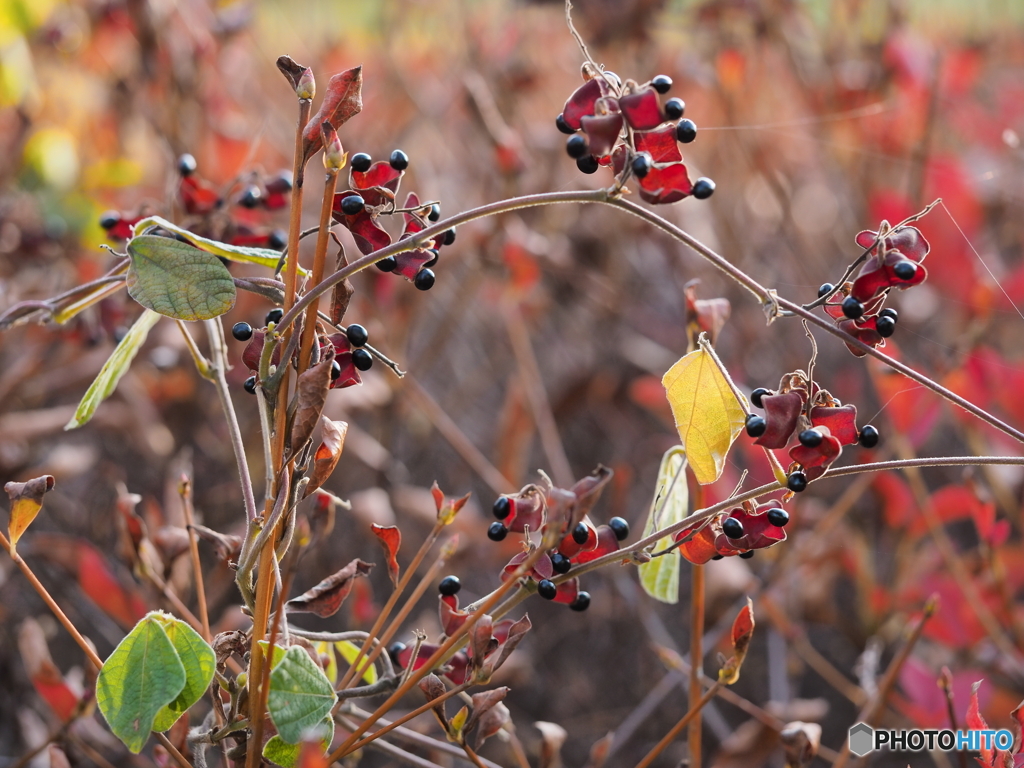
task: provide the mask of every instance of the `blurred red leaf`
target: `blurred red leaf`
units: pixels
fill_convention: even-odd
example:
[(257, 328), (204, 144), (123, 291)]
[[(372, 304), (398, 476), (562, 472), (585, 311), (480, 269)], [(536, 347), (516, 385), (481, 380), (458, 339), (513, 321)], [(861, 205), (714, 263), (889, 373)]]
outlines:
[(39, 694), (61, 720), (65, 722), (74, 715), (79, 705), (80, 697), (68, 684), (59, 670), (52, 660), (42, 628), (33, 618), (26, 618), (18, 629), (18, 647), (30, 679)]
[(400, 572), (400, 568), (396, 556), (401, 544), (401, 532), (397, 526), (381, 526), (375, 523), (370, 526), (373, 532), (386, 552), (388, 574), (393, 584), (397, 588)]

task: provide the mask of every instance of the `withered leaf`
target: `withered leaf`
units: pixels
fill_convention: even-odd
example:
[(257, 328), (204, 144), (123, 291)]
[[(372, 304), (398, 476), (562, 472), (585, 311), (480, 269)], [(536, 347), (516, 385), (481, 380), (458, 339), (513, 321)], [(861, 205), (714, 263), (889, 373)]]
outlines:
[[(428, 701), (433, 701), (446, 693), (447, 689), (445, 685), (440, 678), (433, 674), (429, 674), (419, 682), (419, 686), (424, 693)], [(448, 728), (448, 721), (445, 710), (445, 703), (442, 701), (433, 707), (432, 710), (442, 726), (447, 732)]]
[(528, 631), (532, 628), (532, 624), (527, 614), (513, 624), (509, 629), (508, 635), (505, 641), (501, 646), (496, 657), (490, 664), (490, 672), (492, 673), (498, 669), (512, 653)]
[[(505, 686), (478, 693), (472, 695), (472, 712), (465, 725), (464, 733), (471, 733), (475, 727), (486, 725), (485, 716), (506, 697), (510, 689)], [(477, 745), (483, 742), (478, 738)], [(493, 735), (496, 729), (487, 736)], [(502, 723), (498, 723), (499, 730)]]
[(493, 618), (485, 613), (477, 621), (469, 631), (469, 648), (471, 652), (473, 668), (478, 670), (482, 665), (487, 654), (492, 650)]
[(317, 365), (313, 366), (298, 376), (297, 383), (297, 406), (291, 430), (290, 451), (293, 456), (298, 453), (310, 438), (316, 425), (320, 419), (331, 384), (331, 370), (335, 354), (333, 346), (327, 346), (324, 350), (323, 358)]
[(334, 615), (339, 609), (351, 590), (355, 579), (368, 574), (373, 565), (357, 558), (341, 569), (298, 597), (289, 600), (286, 604), (286, 609), (292, 613), (308, 612), (324, 618)]
[(216, 656), (218, 669), (222, 671), (226, 668), (227, 659), (236, 654), (242, 658), (249, 648), (249, 642), (245, 633), (239, 630), (229, 630), (218, 634), (213, 639), (212, 646)]
[[(331, 307), (330, 314), (331, 320), (336, 326), (341, 324), (354, 292), (354, 287), (347, 277), (346, 279), (336, 284), (332, 291)], [(340, 270), (349, 264), (342, 246), (337, 258), (336, 271)]]
[(533, 724), (541, 733), (540, 768), (559, 768), (562, 764), (560, 751), (567, 737), (567, 732), (563, 727), (555, 723), (543, 721), (537, 721)]
[(322, 148), (322, 139), (320, 133), (320, 126), (325, 121), (329, 121), (335, 128), (339, 128), (346, 122), (360, 112), (362, 108), (361, 90), (362, 82), (361, 65), (333, 76), (329, 82), (326, 94), (317, 113), (312, 117), (303, 130), (303, 145), (304, 165), (315, 152)]
[(276, 60), (276, 65), (298, 94), (301, 80), (311, 72), (309, 68), (301, 65), (296, 62), (288, 55), (282, 55)]
[(333, 421), (322, 415), (320, 419), (322, 440), (313, 457), (313, 466), (304, 496), (307, 497), (323, 485), (333, 472), (341, 456), (348, 427), (347, 421)]
[(817, 754), (820, 744), (822, 729), (818, 724), (795, 721), (787, 724), (779, 735), (785, 751), (787, 768), (803, 768), (810, 763)]
[(750, 644), (755, 624), (753, 613), (753, 604), (748, 596), (747, 603), (734, 620), (731, 632), (731, 638), (734, 655), (727, 660), (719, 672), (719, 681), (728, 685), (734, 684), (739, 678), (741, 668)]
[(381, 526), (375, 523), (371, 527), (373, 533), (378, 539), (386, 553), (388, 573), (393, 584), (396, 588), (399, 580), (400, 568), (396, 556), (401, 544), (401, 532), (397, 526)]
[(237, 562), (243, 542), (243, 538), (237, 535), (223, 534), (198, 524), (194, 524), (190, 527), (200, 538), (214, 545), (218, 558), (225, 563)]
[(597, 468), (589, 475), (578, 481), (571, 490), (577, 498), (570, 525), (574, 526), (580, 522), (585, 516), (589, 514), (600, 497), (605, 487), (614, 474), (611, 469), (599, 464)]
[(54, 487), (55, 481), (54, 477), (50, 475), (44, 475), (22, 483), (16, 482), (8, 482), (4, 487), (11, 500), (11, 506), (9, 518), (9, 534), (12, 550), (21, 536), (35, 518), (41, 508), (43, 501), (43, 496)]

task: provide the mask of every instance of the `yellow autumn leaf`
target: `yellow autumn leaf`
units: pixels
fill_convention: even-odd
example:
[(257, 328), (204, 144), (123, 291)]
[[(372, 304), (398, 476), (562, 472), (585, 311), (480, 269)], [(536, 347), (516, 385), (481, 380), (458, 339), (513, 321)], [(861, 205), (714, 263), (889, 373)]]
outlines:
[[(349, 641), (336, 641), (335, 647), (347, 663), (351, 666), (359, 654), (360, 647)], [(365, 668), (362, 677), (365, 682), (370, 685), (375, 684), (378, 678), (375, 666), (371, 664)], [(365, 664), (366, 656), (360, 662), (361, 669)]]
[(11, 504), (8, 527), (12, 554), (19, 539), (35, 518), (42, 506), (44, 494), (53, 488), (55, 481), (52, 475), (44, 475), (23, 483), (19, 482), (8, 482), (4, 487), (10, 498)]
[[(668, 450), (664, 455), (660, 467), (656, 489), (643, 534), (643, 538), (679, 522), (687, 516), (689, 503), (687, 483), (685, 474), (686, 456), (682, 448), (677, 446)], [(676, 550), (651, 559), (638, 567), (641, 586), (648, 595), (662, 602), (673, 604), (678, 603), (679, 585), (680, 555)], [(656, 543), (651, 551), (654, 555), (674, 545), (673, 536), (665, 536)]]
[(705, 336), (701, 334), (698, 349), (686, 355), (670, 368), (662, 379), (687, 459), (698, 482), (705, 484), (714, 482), (721, 476), (728, 451), (744, 425), (747, 411), (740, 403), (726, 371)]

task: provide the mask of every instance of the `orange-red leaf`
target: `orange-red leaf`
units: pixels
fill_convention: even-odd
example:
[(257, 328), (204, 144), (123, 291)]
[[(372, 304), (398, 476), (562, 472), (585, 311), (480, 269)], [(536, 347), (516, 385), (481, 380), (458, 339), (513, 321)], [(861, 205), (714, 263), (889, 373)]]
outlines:
[(361, 65), (335, 75), (329, 82), (326, 94), (318, 112), (312, 117), (303, 130), (303, 142), (304, 162), (322, 147), (321, 124), (327, 120), (337, 129), (362, 110), (361, 92), (362, 76)]
[(9, 518), (9, 533), (12, 551), (21, 536), (35, 518), (41, 508), (44, 494), (53, 488), (55, 481), (52, 475), (43, 475), (23, 483), (13, 482), (6, 483), (5, 490), (11, 499), (11, 506)]
[(60, 719), (66, 722), (75, 714), (80, 702), (80, 697), (68, 684), (52, 660), (42, 628), (34, 619), (28, 618), (20, 625), (18, 633), (18, 647), (33, 686)]
[(396, 556), (401, 544), (401, 532), (397, 526), (381, 526), (377, 524), (372, 524), (371, 529), (380, 542), (386, 553), (388, 574), (394, 586), (397, 587), (400, 571)]
[(748, 596), (747, 604), (739, 613), (733, 623), (731, 634), (731, 640), (734, 652), (732, 657), (728, 659), (719, 672), (719, 682), (731, 685), (739, 679), (740, 670), (751, 641), (753, 630), (755, 625), (752, 602)]
[(340, 458), (343, 449), (348, 426), (347, 422), (341, 421), (333, 421), (322, 415), (320, 420), (322, 441), (314, 456), (313, 465), (305, 495), (308, 496), (323, 485), (333, 472)]

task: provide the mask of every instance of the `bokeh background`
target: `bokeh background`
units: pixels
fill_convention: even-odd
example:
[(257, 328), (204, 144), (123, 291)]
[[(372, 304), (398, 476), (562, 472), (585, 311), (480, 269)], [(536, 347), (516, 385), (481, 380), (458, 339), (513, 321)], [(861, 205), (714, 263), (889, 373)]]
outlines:
[[(567, 156), (553, 120), (580, 80), (581, 54), (568, 31), (560, 1), (272, 2), (1, 0), (0, 5), (0, 310), (20, 300), (51, 296), (108, 268), (102, 212), (177, 214), (175, 158), (193, 153), (201, 176), (225, 192), (221, 216), (260, 227), (286, 227), (287, 213), (255, 213), (236, 205), (240, 182), (290, 166), (294, 97), (273, 63), (284, 52), (315, 70), (318, 81), (361, 62), (365, 109), (340, 131), (346, 149), (384, 157), (400, 146), (412, 159), (403, 184), (451, 213), (512, 195), (598, 186), (609, 177), (581, 175)], [(1018, 426), (1024, 425), (1024, 152), (1024, 5), (1013, 0), (661, 0), (577, 0), (574, 18), (596, 61), (639, 82), (667, 73), (700, 133), (684, 153), (691, 175), (715, 178), (715, 196), (664, 207), (663, 214), (785, 297), (809, 301), (859, 253), (852, 236), (944, 200), (919, 225), (932, 245), (927, 283), (892, 299), (901, 321), (885, 349)], [(301, 592), (355, 557), (382, 562), (369, 523), (401, 525), (405, 563), (431, 525), (430, 484), (474, 497), (457, 521), (461, 548), (448, 569), (462, 578), (464, 603), (490, 591), (517, 544), (486, 539), (492, 499), (535, 479), (540, 468), (562, 483), (603, 463), (616, 472), (595, 517), (623, 516), (638, 536), (650, 506), (660, 456), (677, 441), (659, 378), (686, 350), (684, 285), (697, 278), (701, 298), (728, 297), (733, 314), (718, 338), (719, 353), (742, 388), (774, 387), (783, 373), (808, 366), (810, 344), (796, 321), (766, 324), (760, 306), (691, 251), (633, 218), (609, 209), (557, 206), (513, 213), (462, 227), (437, 266), (437, 283), (429, 293), (375, 270), (359, 275), (348, 316), (409, 374), (401, 380), (377, 364), (360, 387), (332, 392), (327, 412), (350, 423), (345, 453), (328, 487), (353, 505), (303, 560), (294, 585)], [(837, 751), (929, 594), (939, 593), (942, 605), (902, 670), (883, 713), (887, 725), (946, 726), (946, 702), (935, 680), (950, 667), (956, 716), (962, 724), (971, 683), (981, 679), (982, 712), (998, 728), (1024, 695), (1024, 681), (1004, 649), (1024, 654), (1021, 472), (1005, 468), (822, 481), (791, 504), (790, 541), (748, 560), (728, 559), (708, 566), (708, 674), (717, 670), (715, 628), (730, 621), (744, 595), (756, 596), (757, 637), (736, 692), (758, 709), (718, 700), (705, 710), (705, 765), (783, 765), (774, 722), (820, 722), (823, 745)], [(237, 534), (243, 515), (234, 463), (212, 387), (198, 376), (175, 324), (160, 323), (115, 394), (85, 429), (62, 432), (81, 395), (140, 308), (121, 292), (61, 327), (19, 326), (0, 335), (0, 478), (55, 474), (58, 485), (20, 549), (104, 657), (145, 609), (169, 605), (133, 572), (122, 512), (132, 493), (151, 534), (183, 524), (177, 479), (192, 476), (198, 514), (209, 528)], [(581, 767), (596, 741), (614, 732), (608, 765), (634, 764), (686, 709), (685, 682), (672, 661), (689, 647), (688, 565), (678, 605), (658, 604), (640, 592), (633, 568), (612, 568), (583, 580), (594, 601), (585, 614), (534, 599), (527, 604), (535, 628), (494, 683), (508, 684), (517, 737), (536, 766), (542, 720), (565, 727), (564, 763)], [(843, 463), (912, 455), (1019, 453), (1020, 446), (816, 331), (818, 380), (884, 434), (877, 450), (847, 449)], [(6, 558), (0, 569), (0, 764), (10, 764), (61, 723), (31, 684), (26, 665), (40, 645), (24, 622), (35, 618), (61, 671), (81, 681), (83, 658)], [(104, 735), (97, 716), (63, 740), (74, 764), (150, 765)], [(390, 587), (380, 566), (337, 615), (309, 628), (367, 627)], [(229, 572), (203, 544), (212, 619), (219, 629), (243, 626)], [(769, 478), (765, 460), (741, 436), (722, 482), (707, 490), (707, 501), (724, 498), (748, 469), (748, 488)], [(230, 375), (257, 483), (262, 474), (258, 419), (240, 362)], [(174, 589), (191, 601), (188, 559), (159, 551)], [(271, 305), (242, 294), (227, 320), (260, 323)], [(407, 625), (438, 634), (433, 597), (426, 598)], [(940, 519), (957, 567), (938, 549), (920, 507)], [(516, 765), (510, 745), (494, 739), (482, 754), (502, 765)], [(911, 764), (959, 765), (956, 755), (920, 753)], [(661, 760), (666, 767), (686, 757), (682, 739)], [(390, 765), (394, 758), (368, 751), (365, 765)], [(306, 221), (314, 223), (320, 200), (308, 193)]]

